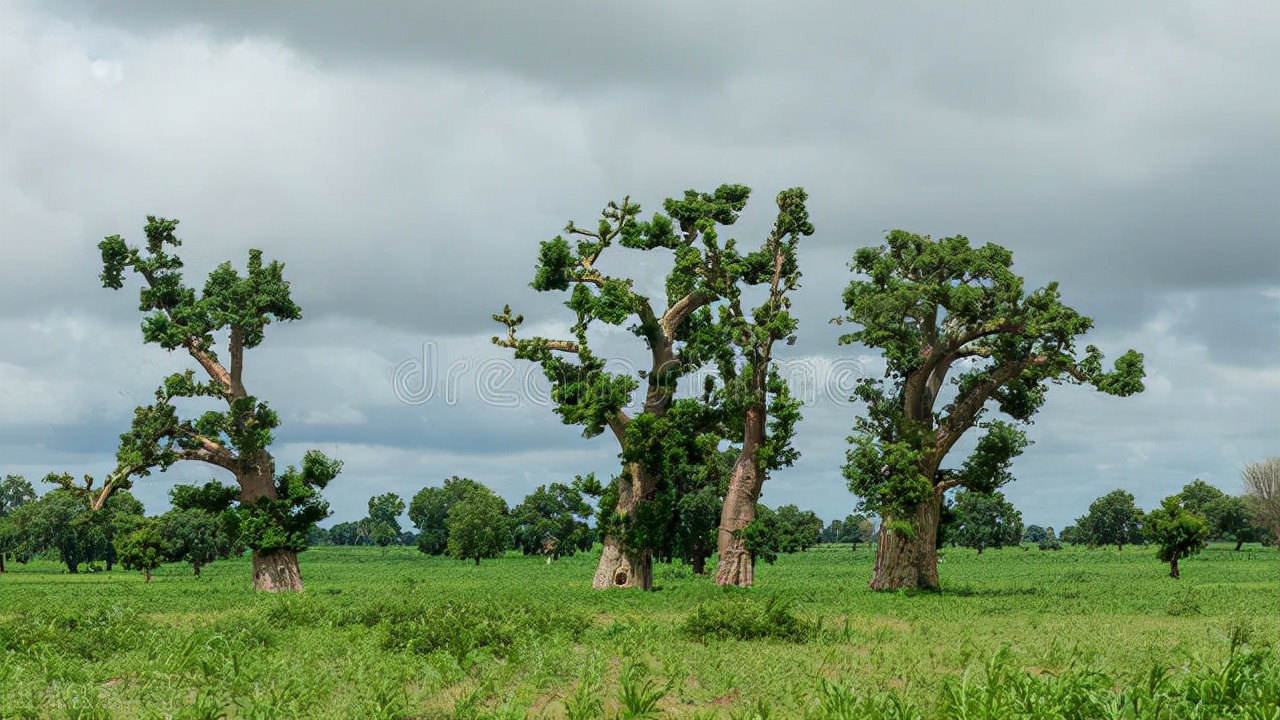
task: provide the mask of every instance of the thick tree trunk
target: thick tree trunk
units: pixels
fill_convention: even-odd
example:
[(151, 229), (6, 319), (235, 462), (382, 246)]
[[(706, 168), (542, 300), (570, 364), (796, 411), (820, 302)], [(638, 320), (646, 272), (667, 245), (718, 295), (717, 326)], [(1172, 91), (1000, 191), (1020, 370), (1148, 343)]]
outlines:
[(934, 590), (939, 588), (936, 541), (941, 499), (935, 494), (920, 505), (909, 519), (912, 531), (910, 537), (888, 527), (896, 519), (888, 516), (883, 517), (882, 531), (876, 549), (874, 570), (870, 586), (873, 590), (923, 589)]
[[(1242, 540), (1238, 540), (1234, 549), (1238, 552), (1242, 549), (1243, 541)], [(1, 559), (0, 562), (0, 572), (4, 571), (3, 570), (3, 564)]]
[(200, 578), (201, 574), (202, 565), (198, 563), (193, 564), (194, 574), (195, 577)]
[[(600, 590), (615, 588), (638, 588), (645, 590), (652, 590), (652, 554), (647, 551), (634, 552), (624, 551), (619, 538), (611, 535), (604, 538), (604, 546), (592, 583), (593, 588)], [(616, 513), (629, 518), (642, 498), (652, 494), (655, 484), (637, 463), (628, 466), (625, 474), (619, 478), (619, 491)]]
[(152, 577), (152, 572), (150, 568), (144, 568), (145, 584), (150, 584)]
[(604, 548), (593, 581), (593, 587), (600, 590), (612, 588), (637, 588), (651, 591), (653, 582), (652, 559), (650, 552), (626, 553), (620, 547), (615, 538), (610, 537), (605, 540)]
[[(264, 551), (254, 549), (252, 553), (253, 579), (255, 589), (267, 592), (302, 592), (303, 586), (296, 551), (284, 549)], [(247, 471), (236, 476), (241, 489), (240, 502), (250, 504), (261, 498), (276, 499), (277, 495), (275, 483), (274, 462), (270, 454), (262, 450), (257, 456), (242, 461)]]
[(1177, 553), (1174, 553), (1171, 558), (1170, 563), (1170, 577), (1174, 579), (1179, 579), (1180, 575), (1179, 564), (1178, 565), (1179, 558)]
[(762, 406), (748, 409), (744, 430), (744, 442), (732, 472), (722, 509), (721, 519), (717, 537), (717, 547), (719, 554), (716, 583), (722, 585), (750, 586), (754, 583), (753, 561), (745, 547), (741, 535), (742, 530), (755, 519), (756, 504), (761, 492), (764, 475), (756, 460), (756, 452), (764, 440), (765, 410)]
[(252, 554), (253, 576), (255, 589), (267, 592), (301, 592), (303, 587), (296, 553), (290, 550), (279, 550), (268, 553), (255, 550)]

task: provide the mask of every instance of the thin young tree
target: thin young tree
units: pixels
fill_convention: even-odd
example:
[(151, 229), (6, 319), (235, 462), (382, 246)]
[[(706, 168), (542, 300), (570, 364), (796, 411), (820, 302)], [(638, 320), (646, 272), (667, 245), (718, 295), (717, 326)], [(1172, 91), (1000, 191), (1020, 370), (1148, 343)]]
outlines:
[[(202, 291), (185, 285), (182, 259), (169, 251), (182, 245), (175, 232), (179, 221), (147, 216), (145, 248), (131, 246), (117, 234), (99, 243), (103, 265), (101, 281), (107, 289), (121, 290), (128, 270), (141, 279), (140, 301), (143, 341), (186, 353), (199, 365), (204, 377), (198, 380), (193, 369), (167, 376), (156, 392), (154, 404), (137, 408), (130, 431), (122, 435), (117, 457), (119, 477), (146, 476), (153, 469), (165, 470), (178, 461), (200, 461), (232, 473), (239, 487), (242, 539), (253, 552), (253, 580), (256, 588), (268, 591), (301, 591), (303, 587), (296, 554), (305, 549), (308, 530), (330, 512), (319, 492), (339, 473), (341, 464), (314, 450), (307, 452), (300, 467), (277, 475), (275, 460), (269, 449), (279, 418), (266, 402), (249, 392), (243, 381), (245, 353), (264, 341), (266, 326), (274, 322), (301, 318), (279, 261), (264, 265), (261, 250), (250, 250), (246, 273), (242, 275), (226, 262), (209, 274)], [(223, 409), (207, 411), (195, 419), (180, 419), (173, 400), (211, 400)], [(214, 349), (225, 332), (226, 356)]]
[[(852, 492), (862, 497), (862, 507), (882, 514), (884, 531), (878, 545), (871, 587), (880, 590), (938, 587), (936, 536), (943, 493), (957, 486), (988, 493), (1012, 480), (1009, 465), (1029, 444), (1019, 425), (1028, 423), (1043, 404), (1049, 383), (1085, 384), (1111, 395), (1126, 396), (1143, 390), (1143, 356), (1131, 349), (1117, 360), (1114, 371), (1103, 371), (1103, 353), (1091, 345), (1078, 353), (1075, 341), (1092, 328), (1092, 320), (1062, 303), (1056, 282), (1026, 293), (1023, 279), (1012, 271), (1012, 252), (993, 243), (975, 248), (961, 235), (939, 240), (894, 229), (881, 246), (858, 249), (850, 268), (858, 275), (844, 291), (845, 315), (833, 322), (849, 322), (860, 328), (839, 338), (842, 345), (856, 343), (883, 351), (887, 367), (885, 379), (863, 379), (854, 395), (867, 406), (867, 415), (856, 420), (844, 472)], [(961, 437), (974, 426), (983, 431), (968, 459), (957, 469), (945, 469), (942, 464)], [(1005, 414), (1012, 422), (986, 418), (990, 408)]]

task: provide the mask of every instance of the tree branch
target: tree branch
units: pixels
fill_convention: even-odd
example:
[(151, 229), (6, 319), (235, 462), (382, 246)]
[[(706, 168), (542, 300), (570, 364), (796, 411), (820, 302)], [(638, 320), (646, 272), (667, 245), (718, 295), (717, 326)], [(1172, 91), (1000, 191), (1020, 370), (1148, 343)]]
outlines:
[(243, 332), (241, 328), (233, 326), (230, 333), (229, 344), (229, 349), (231, 361), (228, 388), (233, 397), (242, 398), (248, 396), (242, 381), (244, 346)]

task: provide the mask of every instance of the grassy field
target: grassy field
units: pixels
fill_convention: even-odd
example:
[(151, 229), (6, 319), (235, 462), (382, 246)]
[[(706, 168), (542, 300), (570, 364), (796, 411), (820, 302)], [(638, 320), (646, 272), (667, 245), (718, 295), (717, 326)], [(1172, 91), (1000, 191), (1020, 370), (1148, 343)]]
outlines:
[(36, 562), (0, 576), (0, 718), (16, 717), (465, 717), (1008, 718), (1280, 718), (1280, 557), (1255, 545), (1238, 552), (1216, 546), (1183, 563), (1183, 579), (1174, 582), (1149, 548), (987, 551), (947, 550), (941, 568), (945, 591), (939, 594), (875, 594), (866, 589), (873, 559), (868, 548), (824, 546), (759, 567), (754, 590), (724, 590), (680, 565), (656, 567), (656, 593), (592, 591), (594, 552), (549, 564), (513, 555), (477, 566), (402, 549), (318, 547), (302, 555), (305, 595), (286, 597), (253, 593), (247, 559), (214, 563), (196, 580), (185, 566), (165, 566), (148, 586), (136, 572), (64, 574), (56, 564)]

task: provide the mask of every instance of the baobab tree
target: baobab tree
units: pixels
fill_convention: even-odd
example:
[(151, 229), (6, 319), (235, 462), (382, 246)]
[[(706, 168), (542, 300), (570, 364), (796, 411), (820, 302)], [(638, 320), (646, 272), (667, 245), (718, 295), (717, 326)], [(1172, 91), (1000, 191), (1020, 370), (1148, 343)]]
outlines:
[[(266, 326), (275, 321), (289, 321), (301, 318), (278, 260), (264, 266), (261, 250), (250, 250), (244, 276), (224, 262), (210, 273), (201, 292), (184, 284), (182, 259), (168, 250), (182, 245), (175, 232), (179, 221), (147, 216), (145, 249), (129, 245), (118, 235), (107, 237), (99, 245), (104, 268), (100, 277), (105, 289), (121, 290), (128, 270), (142, 280), (139, 309), (146, 314), (141, 325), (144, 342), (157, 344), (168, 351), (184, 350), (204, 373), (200, 380), (192, 369), (166, 377), (155, 393), (155, 403), (136, 408), (131, 430), (121, 435), (116, 461), (124, 478), (148, 475), (152, 469), (165, 470), (178, 461), (200, 461), (232, 473), (239, 487), (238, 508), (242, 542), (252, 550), (254, 587), (268, 591), (302, 591), (297, 553), (306, 548), (307, 531), (330, 512), (319, 492), (339, 473), (342, 464), (315, 450), (306, 452), (299, 470), (291, 466), (279, 475), (269, 448), (280, 419), (266, 402), (249, 393), (243, 381), (245, 353), (264, 341)], [(211, 401), (224, 409), (207, 411), (195, 419), (180, 419), (173, 399), (199, 399)], [(215, 348), (224, 332), (228, 351), (221, 357)]]
[[(860, 343), (883, 351), (887, 367), (885, 378), (861, 380), (854, 397), (867, 405), (867, 414), (856, 420), (844, 472), (851, 491), (862, 497), (862, 506), (884, 516), (871, 587), (882, 590), (938, 587), (936, 537), (943, 494), (954, 486), (988, 493), (1012, 480), (1010, 464), (1029, 444), (1018, 424), (1027, 423), (1043, 404), (1049, 383), (1086, 384), (1110, 395), (1127, 396), (1143, 390), (1143, 356), (1131, 349), (1117, 360), (1113, 371), (1103, 371), (1103, 354), (1092, 344), (1078, 354), (1075, 340), (1092, 328), (1092, 320), (1061, 303), (1057, 282), (1027, 293), (1022, 278), (1011, 271), (1012, 252), (993, 243), (975, 248), (962, 235), (938, 240), (894, 229), (883, 246), (858, 249), (850, 268), (859, 275), (843, 292), (846, 314), (833, 322), (850, 322), (861, 328), (840, 338), (840, 344)], [(983, 432), (971, 454), (958, 469), (943, 469), (944, 459), (964, 434), (977, 425)], [(1014, 422), (986, 418), (989, 409), (1000, 411)], [(948, 392), (945, 384), (953, 370), (958, 371)]]
[[(679, 379), (707, 363), (721, 343), (708, 306), (724, 296), (730, 284), (718, 258), (722, 249), (715, 229), (735, 223), (751, 191), (742, 185), (722, 185), (711, 193), (688, 190), (682, 199), (669, 199), (649, 221), (640, 221), (641, 207), (628, 198), (606, 205), (594, 229), (569, 223), (564, 232), (573, 242), (560, 235), (541, 244), (532, 287), (541, 292), (567, 292), (574, 321), (564, 338), (517, 338), (517, 332), (524, 319), (507, 306), (493, 318), (507, 328), (506, 336), (494, 336), (493, 343), (513, 350), (516, 358), (539, 363), (551, 385), (551, 399), (563, 423), (582, 426), (585, 438), (611, 431), (622, 450), (623, 468), (600, 498), (600, 528), (604, 545), (592, 587), (652, 587), (653, 525), (666, 522), (646, 509), (669, 482), (637, 459), (628, 459), (628, 447), (647, 443), (657, 421), (674, 406)], [(616, 245), (640, 251), (669, 250), (675, 263), (666, 280), (665, 309), (659, 311), (651, 298), (636, 291), (633, 279), (608, 275), (600, 260)], [(595, 323), (618, 326), (630, 320), (629, 330), (648, 347), (650, 367), (633, 375), (606, 371), (606, 359), (594, 351), (589, 333)], [(642, 381), (645, 385), (644, 403), (635, 414), (625, 411)]]
[[(743, 531), (755, 519), (757, 502), (770, 472), (792, 464), (799, 454), (791, 444), (801, 404), (790, 395), (788, 386), (774, 365), (773, 346), (780, 340), (793, 344), (797, 322), (790, 312), (791, 300), (788, 293), (796, 289), (801, 275), (796, 254), (800, 238), (815, 232), (807, 211), (805, 190), (796, 187), (777, 194), (778, 213), (771, 230), (759, 249), (741, 255), (727, 242), (721, 266), (728, 267), (725, 300), (719, 308), (718, 325), (732, 345), (732, 352), (721, 352), (717, 360), (722, 378), (725, 415), (738, 435), (738, 451), (725, 496), (717, 538), (719, 558), (716, 581), (720, 585), (751, 586), (754, 581), (754, 561), (744, 542)], [(762, 285), (768, 290), (762, 304), (749, 310), (743, 308), (742, 289)]]

